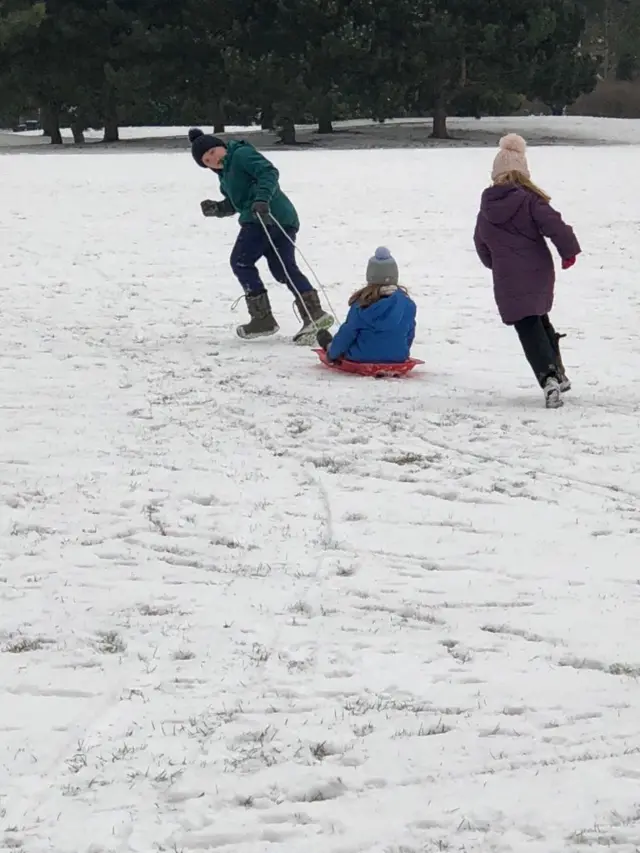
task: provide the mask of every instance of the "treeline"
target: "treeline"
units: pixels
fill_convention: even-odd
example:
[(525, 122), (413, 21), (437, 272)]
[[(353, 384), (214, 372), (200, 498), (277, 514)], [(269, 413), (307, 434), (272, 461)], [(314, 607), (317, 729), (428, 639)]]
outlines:
[(604, 81), (632, 81), (640, 78), (640, 2), (636, 0), (585, 0), (584, 4), (587, 23), (584, 40), (585, 47), (599, 58), (599, 76)]
[[(104, 128), (104, 141), (116, 141), (122, 124), (170, 125), (198, 122), (223, 132), (226, 124), (261, 123), (264, 128), (277, 130), (285, 143), (295, 142), (295, 123), (317, 123), (320, 132), (331, 132), (334, 120), (348, 118), (385, 118), (432, 114), (436, 137), (445, 137), (447, 116), (514, 112), (524, 98), (541, 101), (558, 113), (596, 85), (598, 72), (635, 74), (637, 68), (632, 36), (639, 0), (293, 0), (0, 0), (0, 116), (7, 125), (35, 111), (52, 143), (61, 143), (60, 127), (71, 126), (75, 141), (81, 143), (87, 128)], [(621, 38), (613, 39), (614, 21)]]

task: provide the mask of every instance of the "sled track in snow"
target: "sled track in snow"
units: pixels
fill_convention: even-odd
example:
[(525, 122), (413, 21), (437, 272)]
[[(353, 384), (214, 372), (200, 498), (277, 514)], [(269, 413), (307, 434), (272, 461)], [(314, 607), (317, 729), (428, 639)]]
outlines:
[[(301, 575), (290, 591), (293, 598), (306, 602), (310, 591), (322, 580), (324, 565), (334, 540), (332, 513), (328, 492), (310, 464), (301, 464), (294, 457), (290, 462), (276, 445), (268, 431), (259, 427), (240, 411), (236, 411), (208, 395), (205, 400), (189, 404), (190, 411), (194, 408), (207, 412), (207, 420), (212, 414), (223, 430), (227, 426), (240, 429), (244, 435), (252, 440), (268, 457), (273, 463), (276, 470), (283, 468), (304, 491), (311, 483), (317, 494), (318, 500), (323, 512), (322, 525), (324, 529), (318, 544), (318, 553), (314, 560), (315, 567), (313, 572)], [(274, 629), (269, 644), (269, 648), (279, 648), (284, 616), (280, 616)], [(175, 421), (210, 453), (210, 449), (202, 442), (202, 435), (193, 431), (183, 416)], [(264, 682), (257, 669), (255, 674), (245, 681), (245, 686), (249, 688)], [(270, 477), (274, 472), (269, 464), (264, 471), (265, 477)], [(319, 637), (315, 644), (317, 649), (321, 642)], [(309, 513), (308, 518), (312, 520), (313, 516)]]
[[(539, 465), (517, 462), (505, 458), (497, 454), (479, 452), (448, 442), (431, 438), (409, 422), (403, 431), (422, 444), (455, 456), (487, 464), (498, 465), (514, 473), (520, 478), (533, 475), (551, 480), (563, 487), (569, 485), (588, 494), (599, 494), (617, 503), (626, 502), (628, 511), (637, 511), (640, 500), (640, 493), (626, 488), (599, 482), (569, 474), (561, 474)], [(386, 427), (385, 415), (375, 416), (363, 409), (357, 413), (358, 418), (368, 424), (374, 433), (379, 435)], [(308, 397), (301, 400), (297, 395), (295, 404), (302, 408), (308, 418), (318, 418), (318, 401)], [(291, 398), (285, 394), (270, 389), (269, 394), (262, 399), (267, 402), (274, 399), (291, 406)], [(429, 420), (427, 415), (424, 422), (427, 429), (442, 430), (442, 425), (437, 421)], [(274, 438), (268, 434), (268, 439), (273, 446)], [(256, 390), (254, 395), (259, 396), (260, 392)], [(398, 435), (393, 435), (395, 443)]]

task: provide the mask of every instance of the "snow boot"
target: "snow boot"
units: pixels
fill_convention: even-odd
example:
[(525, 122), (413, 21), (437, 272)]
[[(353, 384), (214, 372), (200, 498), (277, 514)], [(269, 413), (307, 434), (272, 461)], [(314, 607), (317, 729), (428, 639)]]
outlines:
[(544, 395), (546, 408), (554, 409), (562, 407), (564, 403), (561, 396), (561, 390), (559, 380), (552, 376), (547, 378), (543, 386)]
[(323, 310), (317, 291), (313, 290), (302, 293), (296, 297), (295, 304), (303, 325), (293, 338), (294, 343), (301, 346), (314, 346), (316, 342), (316, 334), (319, 329), (328, 329), (335, 324), (334, 318)]
[(268, 295), (265, 291), (264, 293), (254, 295), (246, 295), (246, 302), (251, 320), (246, 324), (238, 326), (236, 330), (239, 337), (246, 340), (254, 339), (273, 335), (279, 331), (279, 327), (273, 315)]
[(571, 383), (567, 376), (563, 362), (560, 349), (559, 340), (567, 336), (564, 334), (560, 334), (556, 331), (551, 322), (547, 314), (541, 319), (555, 356), (555, 363), (557, 371), (557, 378), (560, 386), (560, 390), (563, 394), (571, 389)]
[(559, 341), (562, 338), (566, 337), (566, 334), (560, 334), (555, 332), (553, 337), (552, 344), (556, 353), (556, 361), (559, 386), (562, 393), (568, 392), (571, 388), (571, 383), (568, 377), (567, 377), (560, 350)]

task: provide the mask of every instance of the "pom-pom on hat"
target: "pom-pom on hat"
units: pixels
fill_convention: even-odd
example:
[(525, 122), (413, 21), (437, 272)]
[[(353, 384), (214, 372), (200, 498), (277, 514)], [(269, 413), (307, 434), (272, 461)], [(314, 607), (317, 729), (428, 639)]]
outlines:
[(387, 247), (379, 247), (372, 258), (368, 262), (366, 274), (366, 280), (368, 285), (388, 285), (397, 286), (399, 279), (399, 273), (397, 264)]
[(200, 128), (191, 128), (188, 133), (188, 137), (191, 144), (192, 155), (196, 163), (201, 167), (206, 168), (202, 160), (205, 153), (213, 148), (222, 147), (226, 147), (226, 143), (221, 139), (213, 135), (205, 134)]
[(516, 171), (522, 174), (527, 178), (531, 177), (526, 155), (526, 143), (522, 136), (512, 133), (503, 137), (500, 141), (499, 146), (499, 150), (494, 160), (492, 172), (492, 178), (494, 181), (511, 171)]

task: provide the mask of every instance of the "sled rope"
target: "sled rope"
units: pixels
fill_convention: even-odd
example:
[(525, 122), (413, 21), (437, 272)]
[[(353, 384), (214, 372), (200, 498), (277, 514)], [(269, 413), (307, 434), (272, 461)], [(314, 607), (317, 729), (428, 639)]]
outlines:
[(275, 225), (278, 227), (285, 237), (293, 246), (295, 250), (300, 256), (309, 270), (317, 286), (317, 289), (322, 293), (328, 308), (338, 322), (338, 315), (332, 304), (326, 289), (319, 279), (313, 267), (302, 251), (297, 243), (293, 241), (282, 225), (276, 220), (274, 220)]
[[(256, 215), (276, 256), (280, 263), (289, 283), (292, 292), (297, 295), (299, 303), (304, 309), (316, 334), (319, 330), (319, 327), (313, 318), (301, 295), (284, 264), (281, 256), (275, 244), (268, 227), (260, 214)], [(337, 320), (338, 316), (333, 307), (324, 287), (320, 281), (313, 268), (295, 242), (289, 235), (281, 224), (276, 219), (272, 218), (272, 222), (277, 226), (294, 248), (300, 255), (309, 269), (320, 291), (321, 291), (332, 314)]]
[[(302, 296), (292, 279), (277, 248), (267, 225), (260, 213), (256, 215), (265, 233), (273, 251), (279, 262), (289, 283), (291, 291), (298, 297), (299, 304), (303, 307), (314, 330), (317, 334), (319, 328), (306, 305), (302, 299)], [(277, 221), (272, 218), (272, 222)]]

